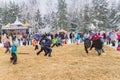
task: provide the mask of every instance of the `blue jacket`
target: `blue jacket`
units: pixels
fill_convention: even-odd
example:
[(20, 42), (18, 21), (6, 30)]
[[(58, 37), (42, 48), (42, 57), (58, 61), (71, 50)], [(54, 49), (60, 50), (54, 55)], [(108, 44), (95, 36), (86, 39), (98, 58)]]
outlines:
[(46, 38), (45, 40), (45, 44), (43, 45), (47, 46), (50, 46), (52, 42), (51, 41), (50, 39)]
[(12, 54), (16, 54), (17, 48), (17, 47), (13, 45), (11, 49)]
[(79, 41), (80, 37), (80, 33), (79, 35), (78, 33), (76, 39), (78, 39)]

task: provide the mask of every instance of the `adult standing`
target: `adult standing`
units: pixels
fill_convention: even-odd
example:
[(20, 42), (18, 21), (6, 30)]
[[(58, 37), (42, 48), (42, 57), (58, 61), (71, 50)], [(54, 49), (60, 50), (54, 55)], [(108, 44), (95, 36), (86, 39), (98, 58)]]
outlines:
[(77, 45), (81, 43), (80, 42), (81, 37), (80, 33), (77, 33), (77, 38), (76, 36), (77, 44)]

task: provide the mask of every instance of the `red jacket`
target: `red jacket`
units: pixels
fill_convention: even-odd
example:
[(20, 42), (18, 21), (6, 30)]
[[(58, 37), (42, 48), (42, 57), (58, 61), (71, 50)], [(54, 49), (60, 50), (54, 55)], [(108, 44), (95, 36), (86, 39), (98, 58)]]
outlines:
[(120, 40), (120, 34), (116, 35), (118, 36), (118, 40)]
[(94, 41), (99, 39), (100, 37), (101, 36), (95, 35), (92, 40)]

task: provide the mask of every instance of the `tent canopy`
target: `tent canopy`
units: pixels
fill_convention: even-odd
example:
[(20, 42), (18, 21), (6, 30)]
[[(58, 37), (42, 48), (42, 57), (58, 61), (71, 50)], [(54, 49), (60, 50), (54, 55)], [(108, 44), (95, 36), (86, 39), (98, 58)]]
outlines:
[(67, 33), (67, 31), (63, 29), (62, 29), (58, 31), (59, 33), (62, 32)]
[(23, 25), (23, 26), (28, 27), (32, 26), (27, 22), (26, 21)]
[(12, 27), (4, 27), (3, 25), (2, 30), (15, 30), (20, 29), (18, 30), (23, 29), (29, 29), (26, 27), (16, 27), (18, 26)]
[(18, 17), (17, 17), (14, 23), (11, 24), (11, 26), (23, 26), (23, 22), (22, 24), (18, 19)]
[(9, 23), (4, 27), (10, 27), (10, 23)]

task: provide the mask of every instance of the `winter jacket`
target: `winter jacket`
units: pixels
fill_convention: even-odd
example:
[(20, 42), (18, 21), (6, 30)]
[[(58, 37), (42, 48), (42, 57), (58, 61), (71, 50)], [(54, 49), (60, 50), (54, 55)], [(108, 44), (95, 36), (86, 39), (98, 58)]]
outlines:
[(46, 38), (45, 40), (45, 44), (43, 45), (47, 46), (50, 46), (52, 42), (50, 39)]
[(12, 54), (16, 54), (17, 48), (14, 44), (11, 49)]
[(35, 46), (37, 45), (37, 40), (35, 39), (34, 38), (32, 43), (34, 47)]
[(6, 42), (4, 45), (5, 48), (10, 48), (11, 46), (10, 47), (10, 43), (11, 42), (7, 41)]
[(79, 41), (80, 37), (80, 33), (79, 35), (78, 33), (76, 39), (78, 39)]
[(100, 36), (96, 35), (91, 39), (94, 41), (100, 39)]
[(55, 37), (53, 40), (52, 38), (52, 43), (55, 44), (57, 43), (57, 39)]

